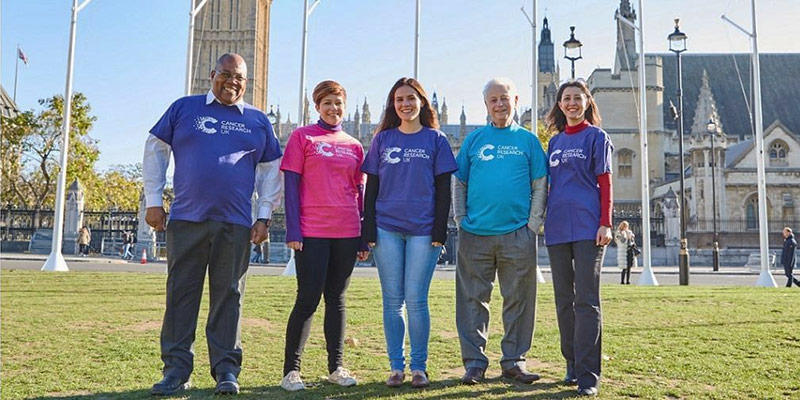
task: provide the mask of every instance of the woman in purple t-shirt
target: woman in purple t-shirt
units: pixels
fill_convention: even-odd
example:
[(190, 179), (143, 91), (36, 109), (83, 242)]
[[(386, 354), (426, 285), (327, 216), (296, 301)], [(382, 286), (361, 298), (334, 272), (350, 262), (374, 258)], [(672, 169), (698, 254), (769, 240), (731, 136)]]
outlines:
[(342, 365), (343, 345), (345, 322), (345, 294), (356, 259), (366, 259), (367, 249), (358, 250), (361, 242), (360, 222), (363, 199), (363, 174), (360, 170), (364, 155), (361, 143), (343, 131), (341, 125), (345, 108), (346, 92), (341, 85), (333, 81), (323, 81), (313, 90), (313, 99), (320, 118), (317, 124), (301, 127), (295, 130), (288, 140), (281, 166), (285, 178), (286, 238), (287, 246), (296, 252), (297, 297), (287, 324), (283, 378), (281, 386), (290, 392), (306, 388), (300, 377), (300, 358), (309, 333), (313, 315), (323, 294), (325, 301), (324, 331), (327, 345), (329, 381), (342, 386), (353, 386), (357, 382)]
[(404, 350), (405, 325), (403, 315), (404, 303), (408, 314), (408, 327), (411, 349), (410, 354), (411, 386), (417, 388), (429, 386), (426, 368), (430, 321), (427, 299), (431, 279), (446, 236), (450, 202), (450, 174), (458, 168), (445, 135), (437, 130), (439, 126), (437, 117), (424, 90), (417, 80), (410, 78), (402, 78), (394, 84), (388, 95), (384, 117), (371, 144), (362, 169), (368, 175), (365, 199), (363, 229), (364, 239), (372, 248), (379, 274), (382, 289), (384, 328), (391, 371), (386, 383), (390, 387), (400, 387), (404, 380), (405, 361)]
[(581, 81), (571, 81), (561, 85), (556, 96), (557, 102), (547, 116), (548, 128), (558, 134), (551, 138), (548, 148), (548, 165), (550, 180), (545, 227), (545, 239), (550, 260), (562, 352), (567, 364), (565, 382), (578, 385), (578, 394), (582, 396), (597, 396), (601, 367), (601, 331), (602, 325), (599, 284), (606, 244), (611, 241), (611, 210), (613, 202), (611, 187), (611, 159), (613, 147), (607, 133), (597, 126), (601, 120), (599, 111), (586, 84)]

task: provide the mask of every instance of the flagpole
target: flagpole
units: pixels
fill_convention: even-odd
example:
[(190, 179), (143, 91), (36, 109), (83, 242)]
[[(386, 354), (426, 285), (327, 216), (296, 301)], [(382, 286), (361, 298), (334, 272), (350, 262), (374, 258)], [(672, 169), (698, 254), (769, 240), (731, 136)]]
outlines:
[(17, 50), (15, 68), (15, 76), (14, 83), (13, 100), (16, 105), (17, 82), (18, 80), (18, 65), (20, 57), (18, 56), (20, 55), (19, 50), (19, 46), (17, 43)]

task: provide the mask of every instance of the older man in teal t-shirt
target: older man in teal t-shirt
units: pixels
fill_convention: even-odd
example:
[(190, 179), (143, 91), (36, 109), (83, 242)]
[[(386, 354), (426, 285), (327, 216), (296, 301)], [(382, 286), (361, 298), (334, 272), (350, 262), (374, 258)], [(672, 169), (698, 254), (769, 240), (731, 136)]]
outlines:
[(534, 329), (536, 290), (536, 234), (542, 224), (546, 197), (546, 158), (538, 137), (515, 123), (513, 117), (518, 100), (513, 83), (506, 78), (494, 78), (486, 84), (483, 94), (491, 124), (478, 129), (467, 136), (457, 157), (458, 170), (455, 174), (453, 197), (455, 219), (459, 227), (458, 264), (456, 274), (456, 319), (463, 361), (466, 371), (462, 379), (464, 384), (476, 384), (483, 380), (488, 361), (485, 351), (488, 335), (489, 305), (494, 279), (497, 274), (503, 299), (504, 336), (501, 343), (502, 357), (500, 361), (503, 376), (524, 383), (531, 383), (540, 377), (528, 372), (525, 366), (525, 355), (530, 348)]

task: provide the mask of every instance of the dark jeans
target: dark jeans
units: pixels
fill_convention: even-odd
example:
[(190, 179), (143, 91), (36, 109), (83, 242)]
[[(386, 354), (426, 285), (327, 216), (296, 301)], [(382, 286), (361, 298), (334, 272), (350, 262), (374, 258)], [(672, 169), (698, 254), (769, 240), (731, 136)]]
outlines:
[(785, 276), (786, 276), (788, 280), (787, 279), (786, 287), (791, 287), (793, 281), (796, 286), (800, 287), (800, 281), (793, 276), (793, 268), (788, 268), (784, 265)]
[(242, 354), (240, 335), (240, 319), (250, 247), (250, 228), (241, 225), (214, 221), (196, 222), (173, 220), (167, 226), (167, 251), (168, 271), (166, 293), (166, 308), (161, 333), (161, 357), (164, 363), (164, 374), (186, 379), (190, 376), (193, 369), (193, 346), (206, 271), (208, 271), (210, 303), (206, 331), (212, 377), (222, 373), (230, 372), (238, 376), (241, 368)]
[(87, 244), (80, 244), (79, 247), (79, 253), (81, 254), (88, 255), (89, 253), (89, 245)]
[(328, 368), (331, 373), (342, 365), (343, 343), (346, 320), (345, 315), (345, 294), (355, 263), (361, 238), (331, 239), (305, 237), (303, 241), (303, 250), (295, 252), (296, 272), (298, 286), (296, 300), (287, 325), (285, 350), (284, 375), (293, 370), (299, 371), (304, 346), (308, 338), (314, 313), (323, 294), (325, 299), (324, 331), (328, 355)]
[(598, 386), (601, 370), (601, 346), (602, 318), (600, 302), (600, 273), (606, 248), (597, 246), (593, 240), (585, 240), (548, 246), (555, 297), (556, 309), (559, 328), (562, 354), (567, 362), (567, 368), (578, 380), (578, 386), (582, 388)]

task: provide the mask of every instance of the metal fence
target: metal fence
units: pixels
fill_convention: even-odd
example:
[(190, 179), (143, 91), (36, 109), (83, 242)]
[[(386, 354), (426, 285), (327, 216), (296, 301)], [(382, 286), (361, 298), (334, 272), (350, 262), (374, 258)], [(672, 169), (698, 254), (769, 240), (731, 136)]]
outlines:
[[(729, 219), (718, 219), (716, 222), (716, 231), (721, 233), (726, 232), (748, 233), (750, 232), (757, 233), (759, 230), (759, 223), (757, 219), (739, 219), (735, 220)], [(714, 232), (714, 221), (711, 219), (698, 220), (688, 221), (687, 226), (687, 230), (691, 232)], [(785, 226), (794, 229), (800, 229), (800, 220), (768, 220), (768, 232), (781, 232)]]

